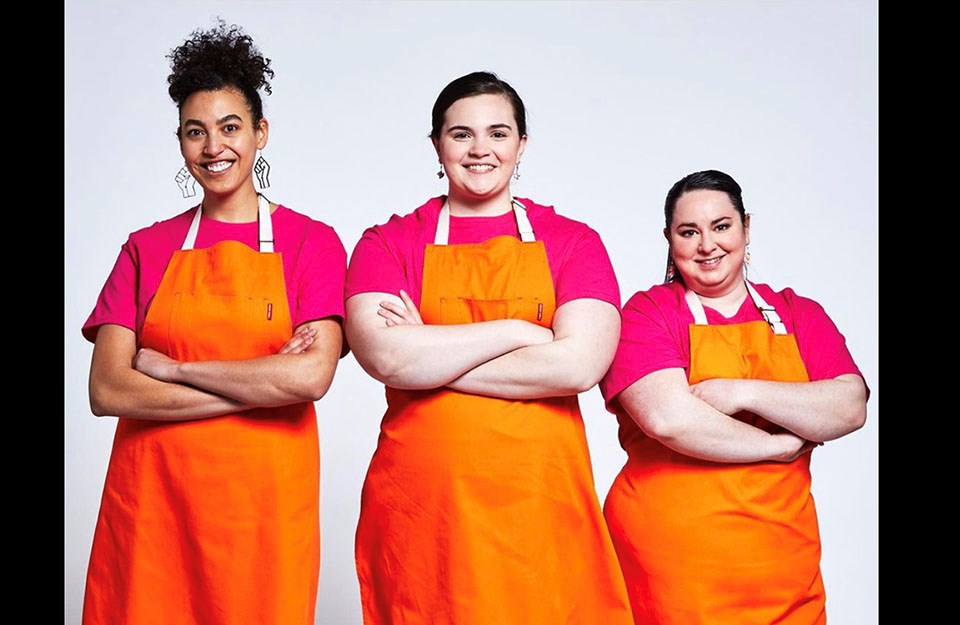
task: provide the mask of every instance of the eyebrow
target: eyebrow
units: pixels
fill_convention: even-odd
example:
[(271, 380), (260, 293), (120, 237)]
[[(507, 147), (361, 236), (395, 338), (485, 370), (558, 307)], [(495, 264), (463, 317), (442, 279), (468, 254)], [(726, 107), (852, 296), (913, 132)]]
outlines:
[[(687, 222), (683, 223), (677, 224), (676, 228), (690, 227), (694, 228), (698, 227), (696, 223), (692, 222)], [(730, 220), (733, 218), (729, 216), (724, 216), (711, 221), (711, 225), (715, 225), (726, 220)]]
[[(218, 119), (217, 122), (218, 125), (225, 123), (229, 121), (243, 121), (242, 117), (236, 114), (228, 114)], [(203, 123), (199, 120), (193, 119), (184, 120), (184, 126), (195, 125), (203, 127)]]
[[(505, 129), (512, 130), (512, 126), (508, 124), (504, 123), (500, 123), (496, 124), (493, 124), (487, 127), (487, 130), (501, 129)], [(447, 132), (451, 132), (457, 130), (464, 130), (469, 131), (473, 130), (470, 127), (462, 125), (458, 125), (456, 126), (452, 126), (448, 128)]]

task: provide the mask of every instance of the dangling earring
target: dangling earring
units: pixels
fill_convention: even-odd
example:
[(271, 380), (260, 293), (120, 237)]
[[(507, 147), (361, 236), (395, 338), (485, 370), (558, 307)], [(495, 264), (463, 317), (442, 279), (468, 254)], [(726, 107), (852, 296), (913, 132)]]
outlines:
[(517, 165), (516, 165), (514, 174), (513, 175), (514, 180), (519, 180), (521, 176), (519, 169), (520, 162), (518, 161)]
[(746, 247), (745, 245), (745, 250), (744, 261), (745, 265), (750, 265), (751, 261), (751, 257), (749, 248), (748, 244)]
[(270, 185), (268, 176), (270, 169), (269, 163), (268, 163), (261, 154), (256, 161), (254, 166), (254, 170), (261, 189), (269, 188)]
[(442, 179), (445, 175), (443, 166), (441, 161), (439, 168), (439, 170), (436, 175), (437, 175), (438, 179)]
[(667, 264), (665, 276), (665, 283), (672, 283), (676, 278), (676, 267), (671, 255), (668, 254)]
[(186, 166), (183, 166), (178, 172), (175, 177), (175, 180), (182, 193), (184, 198), (192, 197), (196, 195), (195, 187), (196, 181), (192, 176)]

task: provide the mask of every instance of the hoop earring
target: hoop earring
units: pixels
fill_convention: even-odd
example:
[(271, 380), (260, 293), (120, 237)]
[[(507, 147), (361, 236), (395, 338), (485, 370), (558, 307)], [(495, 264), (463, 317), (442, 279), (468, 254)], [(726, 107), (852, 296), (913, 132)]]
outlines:
[(261, 154), (254, 164), (254, 170), (261, 189), (269, 188), (270, 185), (268, 175), (269, 177), (270, 165)]
[(444, 168), (442, 163), (440, 163), (439, 168), (439, 170), (436, 175), (437, 175), (438, 179), (442, 179), (445, 175)]
[(194, 197), (196, 194), (195, 188), (196, 182), (185, 165), (176, 173), (175, 180), (182, 193), (184, 198)]
[(516, 166), (514, 174), (513, 175), (514, 180), (519, 180), (521, 176), (519, 168), (520, 164), (519, 160)]

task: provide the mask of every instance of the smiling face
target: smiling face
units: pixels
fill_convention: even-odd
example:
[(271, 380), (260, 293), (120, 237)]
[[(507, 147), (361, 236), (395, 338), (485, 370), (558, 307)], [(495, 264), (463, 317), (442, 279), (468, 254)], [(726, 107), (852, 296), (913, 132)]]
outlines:
[(509, 184), (526, 143), (526, 138), (518, 132), (512, 105), (507, 97), (497, 94), (482, 94), (459, 99), (446, 110), (442, 130), (434, 144), (449, 181), (449, 198), (453, 214), (462, 206), (470, 206), (480, 212), (497, 213), (509, 210), (511, 197)]
[(677, 200), (670, 227), (664, 231), (677, 270), (682, 277), (686, 286), (698, 294), (707, 297), (721, 297), (730, 293), (743, 285), (742, 269), (746, 246), (749, 242), (749, 214), (743, 221), (727, 194), (722, 191), (700, 189), (686, 192)]
[(255, 124), (245, 98), (239, 91), (231, 89), (194, 92), (181, 105), (179, 135), (181, 153), (190, 172), (207, 193), (223, 197), (249, 186), (249, 190), (255, 192), (251, 175), (257, 152), (266, 145), (268, 134), (268, 124), (264, 118)]

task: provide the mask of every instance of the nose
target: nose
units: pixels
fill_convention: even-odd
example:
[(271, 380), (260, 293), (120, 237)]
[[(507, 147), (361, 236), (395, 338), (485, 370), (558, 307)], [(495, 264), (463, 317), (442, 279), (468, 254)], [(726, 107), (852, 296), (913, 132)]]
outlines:
[(708, 254), (716, 249), (716, 244), (709, 230), (702, 233), (699, 241), (698, 250), (701, 254)]
[(480, 136), (474, 138), (470, 145), (470, 155), (474, 157), (481, 157), (489, 154), (490, 150), (484, 137)]
[(207, 133), (203, 146), (205, 155), (210, 156), (217, 156), (223, 149), (223, 142), (217, 133), (210, 132), (212, 133)]

